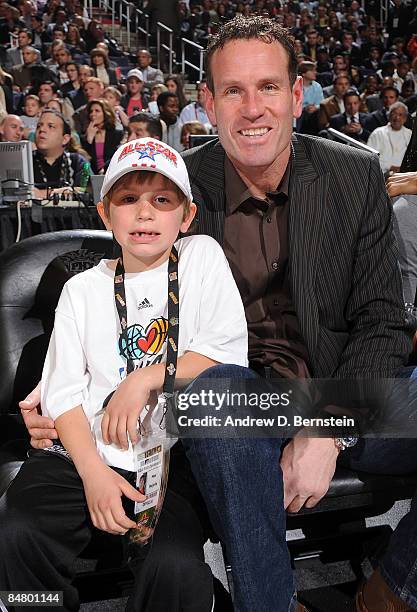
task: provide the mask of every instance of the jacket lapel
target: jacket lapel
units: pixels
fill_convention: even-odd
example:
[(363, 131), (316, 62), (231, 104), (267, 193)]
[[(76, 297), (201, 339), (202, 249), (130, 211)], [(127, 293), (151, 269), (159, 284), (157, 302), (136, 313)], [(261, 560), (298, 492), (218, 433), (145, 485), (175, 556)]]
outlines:
[(194, 199), (198, 206), (197, 219), (197, 227), (198, 233), (212, 235), (222, 246), (223, 242), (225, 213), (224, 163), (225, 152), (218, 141), (211, 147), (206, 147), (200, 162), (199, 172), (197, 172), (193, 181), (192, 188)]
[(328, 186), (328, 172), (319, 172), (312, 162), (304, 143), (294, 135), (292, 143), (293, 152), (290, 187), (289, 234), (289, 279), (293, 302), (299, 321), (301, 331), (309, 352), (311, 364), (315, 362), (315, 350), (317, 345), (319, 322), (317, 301), (315, 294), (315, 282), (323, 230), (325, 207), (325, 196)]

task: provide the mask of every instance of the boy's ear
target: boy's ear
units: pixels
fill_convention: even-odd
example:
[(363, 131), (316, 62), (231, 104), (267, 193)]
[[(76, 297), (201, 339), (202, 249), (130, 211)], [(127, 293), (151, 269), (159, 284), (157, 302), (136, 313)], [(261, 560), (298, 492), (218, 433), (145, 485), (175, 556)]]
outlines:
[(97, 210), (99, 214), (99, 215), (103, 222), (107, 230), (112, 230), (110, 219), (107, 216), (105, 211), (103, 202), (101, 201), (97, 203)]
[(197, 207), (195, 203), (191, 202), (188, 214), (185, 216), (183, 221), (180, 227), (180, 232), (185, 234), (188, 230), (195, 216), (197, 211)]

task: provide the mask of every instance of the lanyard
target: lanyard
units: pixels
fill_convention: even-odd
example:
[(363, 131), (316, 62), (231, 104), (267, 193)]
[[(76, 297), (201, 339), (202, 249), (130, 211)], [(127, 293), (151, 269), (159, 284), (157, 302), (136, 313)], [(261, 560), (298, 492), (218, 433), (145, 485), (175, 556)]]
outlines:
[[(167, 355), (165, 367), (165, 374), (163, 386), (163, 394), (165, 398), (171, 397), (174, 392), (175, 376), (177, 364), (178, 341), (179, 331), (179, 297), (178, 274), (178, 254), (176, 249), (173, 245), (168, 262), (168, 316)], [(121, 256), (117, 262), (114, 279), (114, 288), (115, 302), (120, 322), (122, 333), (126, 333), (127, 327), (127, 310), (124, 278), (125, 274), (122, 258)], [(127, 363), (127, 374), (130, 374), (134, 368), (134, 363), (128, 352)]]

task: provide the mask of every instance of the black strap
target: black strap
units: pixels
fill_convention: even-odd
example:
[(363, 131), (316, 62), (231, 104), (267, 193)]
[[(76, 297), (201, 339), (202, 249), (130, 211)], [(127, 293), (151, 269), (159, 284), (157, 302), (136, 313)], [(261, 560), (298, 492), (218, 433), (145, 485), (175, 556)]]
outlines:
[[(177, 364), (178, 343), (179, 333), (179, 297), (178, 274), (178, 254), (176, 249), (173, 245), (168, 262), (168, 322), (167, 345), (167, 357), (165, 367), (165, 376), (163, 386), (163, 391), (165, 398), (171, 397), (174, 392), (175, 379)], [(115, 302), (120, 322), (122, 333), (127, 329), (127, 312), (125, 286), (124, 278), (125, 274), (122, 257), (118, 258), (114, 278), (114, 288)], [(127, 348), (127, 374), (130, 374), (134, 368), (134, 364)]]

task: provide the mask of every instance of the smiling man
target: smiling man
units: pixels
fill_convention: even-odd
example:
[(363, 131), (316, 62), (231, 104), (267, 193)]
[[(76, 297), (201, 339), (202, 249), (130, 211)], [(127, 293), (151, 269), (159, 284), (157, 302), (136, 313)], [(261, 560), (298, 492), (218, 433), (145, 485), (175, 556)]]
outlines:
[[(198, 231), (213, 236), (223, 247), (244, 302), (249, 334), (249, 369), (217, 365), (205, 374), (227, 389), (229, 379), (261, 377), (279, 379), (327, 378), (336, 380), (393, 378), (406, 362), (411, 345), (405, 321), (396, 247), (392, 229), (392, 212), (377, 157), (330, 141), (291, 133), (294, 120), (302, 110), (302, 84), (291, 39), (276, 22), (262, 17), (237, 18), (227, 23), (210, 41), (207, 52), (207, 87), (206, 108), (211, 124), (217, 126), (219, 139), (183, 154), (190, 176), (194, 200), (198, 205)], [(315, 506), (327, 491), (340, 452), (346, 464), (371, 472), (404, 473), (417, 470), (417, 441), (389, 440), (334, 438), (305, 437), (302, 431), (291, 440), (243, 438), (239, 430), (235, 438), (207, 438), (184, 440), (187, 454), (216, 530), (226, 546), (233, 573), (235, 608), (238, 612), (292, 612), (306, 609), (297, 602), (286, 538), (286, 513)], [(416, 609), (417, 589), (413, 571), (417, 559), (416, 541), (409, 535), (417, 523), (417, 502), (393, 535), (389, 549), (367, 587), (358, 595), (357, 610), (371, 612)], [(43, 448), (52, 442), (43, 438), (58, 435), (33, 409), (40, 400), (36, 391), (22, 406), (34, 447)]]
[[(302, 85), (291, 40), (279, 25), (263, 17), (230, 20), (210, 41), (207, 52), (207, 85), (206, 110), (212, 124), (217, 126), (219, 139), (184, 154), (198, 211), (198, 231), (215, 237), (223, 246), (245, 306), (249, 335), (250, 367), (265, 378), (321, 378), (342, 379), (394, 377), (405, 364), (410, 346), (405, 321), (395, 242), (392, 230), (392, 215), (377, 157), (330, 141), (292, 133), (293, 121), (302, 111)], [(283, 612), (306, 609), (297, 601), (285, 536), (286, 513), (315, 506), (328, 490), (340, 452), (345, 462), (366, 471), (390, 472), (392, 456), (403, 458), (399, 472), (417, 469), (416, 440), (357, 440), (353, 438), (311, 438), (299, 433), (291, 440), (236, 439), (205, 439), (183, 440), (193, 469), (218, 534), (225, 542), (232, 568), (235, 591), (235, 610)], [(357, 611), (413, 610), (417, 594), (410, 582), (417, 553), (403, 564), (401, 530), (393, 535), (391, 547), (367, 587), (358, 595)], [(220, 367), (210, 371), (211, 377), (230, 379), (233, 375)], [(410, 527), (417, 522), (410, 512), (408, 519)]]

